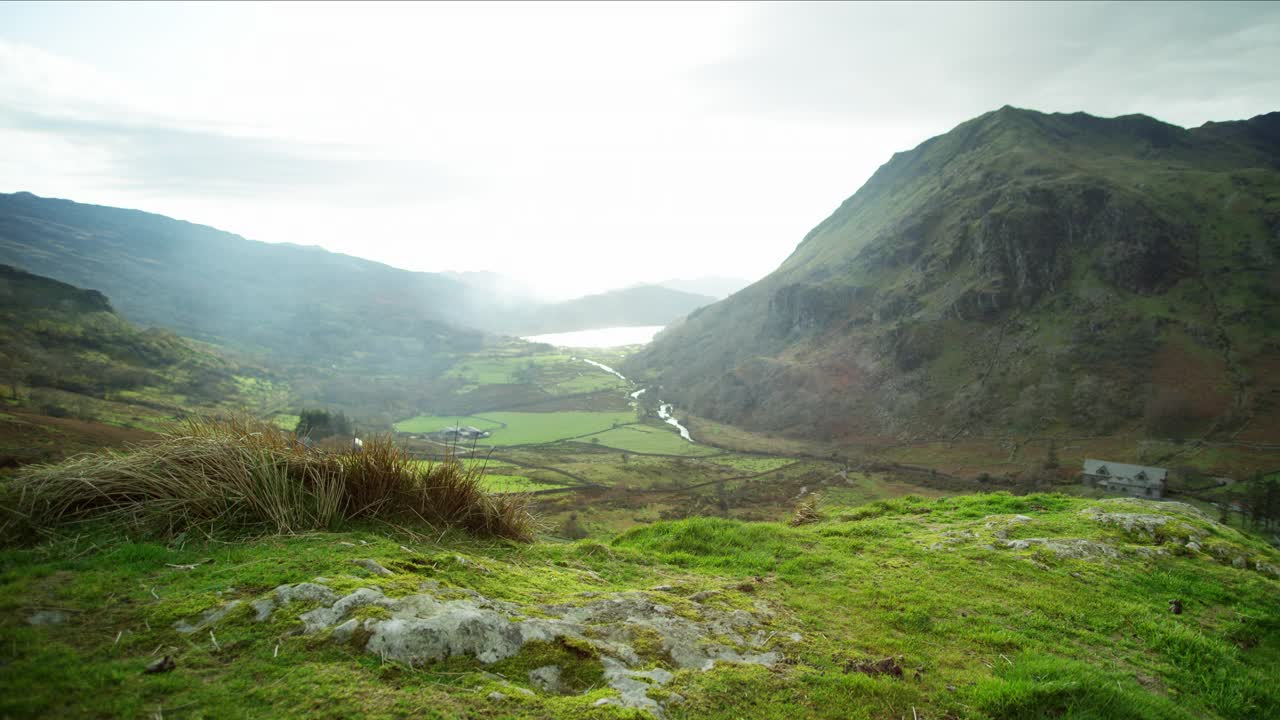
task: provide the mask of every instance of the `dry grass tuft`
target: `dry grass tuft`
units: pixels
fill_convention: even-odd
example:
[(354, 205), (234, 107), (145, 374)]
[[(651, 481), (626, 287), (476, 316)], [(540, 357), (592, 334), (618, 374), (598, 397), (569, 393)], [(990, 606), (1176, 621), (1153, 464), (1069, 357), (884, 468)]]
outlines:
[(821, 498), (818, 493), (811, 493), (797, 504), (795, 513), (789, 524), (794, 527), (819, 521), (823, 518), (820, 508)]
[(529, 540), (534, 522), (524, 496), (489, 494), (480, 488), (481, 471), (452, 458), (423, 467), (387, 437), (367, 439), (362, 452), (306, 449), (291, 432), (245, 418), (222, 420), (192, 419), (172, 427), (158, 442), (124, 451), (105, 450), (53, 464), (24, 467), (0, 489), (6, 534), (35, 531), (97, 518), (116, 519), (159, 534), (174, 534), (190, 529), (228, 529), (285, 533), (334, 528), (351, 519), (364, 518), (424, 522), (434, 526), (463, 528), (477, 534)]

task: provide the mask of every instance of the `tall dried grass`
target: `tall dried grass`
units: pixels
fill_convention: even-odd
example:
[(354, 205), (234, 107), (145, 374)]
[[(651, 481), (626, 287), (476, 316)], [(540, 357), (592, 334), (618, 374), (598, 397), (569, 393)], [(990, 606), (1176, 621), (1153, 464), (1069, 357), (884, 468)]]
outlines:
[(468, 469), (454, 457), (424, 466), (405, 454), (388, 436), (367, 439), (361, 452), (306, 449), (291, 432), (244, 418), (218, 420), (191, 419), (174, 426), (155, 443), (122, 451), (105, 450), (59, 463), (24, 467), (0, 489), (5, 534), (29, 532), (103, 517), (126, 522), (160, 534), (175, 534), (189, 529), (262, 531), (285, 533), (334, 528), (351, 519), (366, 518), (423, 522), (433, 526), (462, 528), (478, 534), (528, 540), (534, 523), (525, 497), (489, 494), (480, 487), (481, 469)]

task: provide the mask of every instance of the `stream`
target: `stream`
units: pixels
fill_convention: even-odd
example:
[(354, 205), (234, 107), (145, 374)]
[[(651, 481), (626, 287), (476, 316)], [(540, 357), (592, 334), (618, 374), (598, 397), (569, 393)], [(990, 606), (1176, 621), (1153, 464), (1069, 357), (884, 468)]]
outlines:
[[(682, 438), (691, 443), (695, 442), (692, 438), (687, 428), (680, 423), (672, 414), (673, 406), (660, 400), (658, 410), (659, 419), (676, 428)], [(623, 381), (630, 382), (627, 378), (614, 369), (602, 363), (590, 359), (573, 357), (574, 360), (581, 359), (582, 361), (614, 375)], [(648, 388), (642, 388), (629, 394), (633, 400), (638, 400), (639, 396), (645, 392)]]

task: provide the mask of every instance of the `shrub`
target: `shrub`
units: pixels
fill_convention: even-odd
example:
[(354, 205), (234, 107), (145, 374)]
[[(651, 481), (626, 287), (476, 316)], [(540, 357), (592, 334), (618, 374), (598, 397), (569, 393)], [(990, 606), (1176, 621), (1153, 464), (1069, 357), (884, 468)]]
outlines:
[(270, 425), (240, 418), (225, 420), (189, 419), (164, 432), (158, 442), (124, 451), (104, 450), (58, 463), (23, 467), (0, 490), (0, 506), (4, 511), (2, 530), (28, 532), (102, 517), (127, 522), (152, 532), (172, 535), (193, 528), (289, 533), (333, 527), (356, 518), (377, 518), (461, 528), (483, 535), (528, 540), (533, 524), (525, 496), (489, 494), (480, 488), (481, 469), (468, 469), (454, 457), (422, 467), (387, 437), (371, 438), (360, 452), (334, 452), (305, 448), (293, 434)]
[(798, 503), (793, 517), (789, 524), (794, 527), (819, 521), (822, 517), (819, 507), (820, 503), (820, 496), (816, 493), (812, 493)]

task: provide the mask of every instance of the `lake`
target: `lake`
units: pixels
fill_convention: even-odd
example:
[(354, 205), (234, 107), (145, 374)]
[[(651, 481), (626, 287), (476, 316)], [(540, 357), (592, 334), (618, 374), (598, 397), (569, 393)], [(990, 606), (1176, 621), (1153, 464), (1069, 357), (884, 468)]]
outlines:
[(615, 327), (528, 336), (521, 338), (530, 342), (547, 343), (558, 346), (584, 348), (606, 348), (649, 343), (664, 326), (632, 326), (630, 327)]

